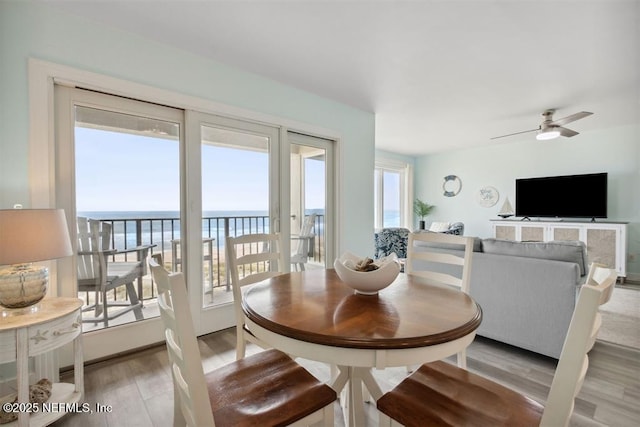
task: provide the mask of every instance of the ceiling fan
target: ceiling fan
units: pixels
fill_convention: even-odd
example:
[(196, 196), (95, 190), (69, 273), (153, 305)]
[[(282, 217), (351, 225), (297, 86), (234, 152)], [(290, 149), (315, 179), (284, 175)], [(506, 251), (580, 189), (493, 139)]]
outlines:
[(583, 118), (593, 114), (594, 113), (582, 111), (560, 119), (553, 120), (553, 115), (556, 109), (549, 109), (542, 113), (544, 120), (538, 128), (529, 130), (490, 138), (491, 140), (525, 133), (537, 131), (536, 139), (541, 140), (547, 140), (556, 138), (559, 136), (572, 137), (579, 134), (575, 131), (562, 126), (566, 124)]

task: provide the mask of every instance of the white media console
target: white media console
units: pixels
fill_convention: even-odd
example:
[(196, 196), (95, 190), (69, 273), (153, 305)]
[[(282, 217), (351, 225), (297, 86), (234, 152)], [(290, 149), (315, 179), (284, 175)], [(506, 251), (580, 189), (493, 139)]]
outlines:
[(588, 263), (595, 262), (603, 264), (610, 268), (615, 268), (623, 282), (626, 277), (627, 238), (627, 223), (618, 222), (564, 221), (512, 220), (492, 220), (493, 237), (500, 239), (523, 241), (561, 241), (571, 240), (585, 242), (587, 249)]

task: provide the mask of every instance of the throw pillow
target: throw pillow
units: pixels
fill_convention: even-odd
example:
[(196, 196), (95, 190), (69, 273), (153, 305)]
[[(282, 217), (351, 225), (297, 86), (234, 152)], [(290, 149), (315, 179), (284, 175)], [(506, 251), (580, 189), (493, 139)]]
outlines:
[(429, 231), (436, 232), (443, 232), (448, 230), (450, 226), (450, 222), (432, 222), (429, 228)]

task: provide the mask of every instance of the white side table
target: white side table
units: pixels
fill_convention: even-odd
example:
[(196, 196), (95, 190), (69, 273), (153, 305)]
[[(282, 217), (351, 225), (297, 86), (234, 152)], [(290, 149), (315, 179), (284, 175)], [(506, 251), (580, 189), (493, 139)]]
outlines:
[[(53, 383), (52, 392), (47, 404), (60, 404), (52, 406), (56, 410), (46, 411), (41, 404), (37, 412), (20, 412), (17, 423), (19, 427), (48, 425), (66, 414), (65, 409), (73, 408), (72, 404), (81, 402), (84, 392), (84, 380), (82, 342), (81, 299), (53, 297), (43, 299), (37, 306), (37, 310), (28, 313), (7, 315), (0, 318), (0, 363), (16, 361), (16, 379), (19, 403), (29, 404), (29, 357), (41, 355), (54, 350), (70, 342), (74, 341), (74, 383), (59, 383), (57, 378), (50, 379)], [(4, 426), (10, 426), (16, 423), (11, 423)]]

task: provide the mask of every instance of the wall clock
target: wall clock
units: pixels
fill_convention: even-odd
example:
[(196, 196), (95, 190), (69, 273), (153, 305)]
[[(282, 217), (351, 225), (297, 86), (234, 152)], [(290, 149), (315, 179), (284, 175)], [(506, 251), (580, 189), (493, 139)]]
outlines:
[(462, 184), (460, 178), (455, 175), (449, 175), (444, 177), (443, 188), (444, 196), (449, 197), (454, 197), (460, 192)]
[(476, 195), (476, 199), (479, 205), (483, 207), (492, 207), (498, 202), (499, 198), (499, 194), (497, 189), (491, 186), (486, 186), (481, 188)]

